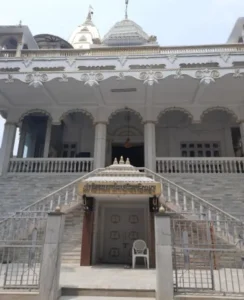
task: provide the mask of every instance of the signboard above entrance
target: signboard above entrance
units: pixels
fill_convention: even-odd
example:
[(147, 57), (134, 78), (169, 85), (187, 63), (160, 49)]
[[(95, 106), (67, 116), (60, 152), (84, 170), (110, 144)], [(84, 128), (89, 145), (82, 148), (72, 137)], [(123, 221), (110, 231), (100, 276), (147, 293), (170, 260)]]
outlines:
[(78, 191), (80, 195), (109, 195), (145, 195), (152, 196), (156, 195), (157, 196), (161, 194), (161, 184), (156, 182), (146, 183), (134, 183), (112, 182), (97, 182), (91, 183), (81, 182), (78, 187)]

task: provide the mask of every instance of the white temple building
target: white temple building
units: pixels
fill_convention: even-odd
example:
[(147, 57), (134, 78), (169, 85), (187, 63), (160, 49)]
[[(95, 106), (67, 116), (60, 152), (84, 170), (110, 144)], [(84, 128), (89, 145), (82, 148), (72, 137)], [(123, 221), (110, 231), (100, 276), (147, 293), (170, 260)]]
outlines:
[[(158, 44), (157, 37), (126, 16), (111, 27), (108, 33), (102, 38), (93, 19), (92, 9), (90, 7), (87, 17), (72, 33), (68, 41), (48, 33), (33, 36), (29, 27), (21, 24), (17, 26), (0, 26), (0, 114), (6, 120), (0, 154), (0, 183), (3, 188), (0, 192), (0, 214), (4, 215), (24, 208), (52, 191), (85, 174), (89, 177), (89, 173), (99, 168), (106, 168), (122, 157), (129, 159), (132, 166), (149, 170), (152, 178), (161, 175), (178, 184), (174, 187), (175, 195), (182, 187), (183, 211), (187, 210), (184, 191), (189, 191), (190, 196), (197, 195), (212, 207), (212, 204), (231, 215), (236, 216), (244, 213), (243, 203), (244, 143), (244, 18), (238, 19), (234, 28), (225, 44), (180, 46), (170, 47)], [(13, 158), (13, 150), (17, 129), (20, 133), (17, 156)], [(171, 202), (172, 194), (170, 188), (171, 183), (167, 183), (164, 196), (167, 201)], [(89, 264), (92, 255), (91, 250), (85, 264)], [(98, 260), (99, 253), (93, 253), (94, 261)]]

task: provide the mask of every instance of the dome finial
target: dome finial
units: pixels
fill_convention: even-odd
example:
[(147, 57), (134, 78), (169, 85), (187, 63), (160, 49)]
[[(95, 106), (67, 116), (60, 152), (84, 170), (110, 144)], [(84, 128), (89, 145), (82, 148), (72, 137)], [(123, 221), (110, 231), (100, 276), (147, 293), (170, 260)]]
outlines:
[(93, 8), (90, 4), (89, 7), (87, 18), (86, 21), (92, 21), (92, 16), (94, 12), (93, 13)]
[(128, 8), (129, 0), (125, 0), (126, 9), (125, 10), (125, 18), (127, 21), (128, 17)]
[(123, 156), (121, 156), (119, 164), (124, 164), (125, 163), (124, 160)]
[(117, 158), (115, 158), (113, 164), (116, 165), (118, 164), (118, 162)]

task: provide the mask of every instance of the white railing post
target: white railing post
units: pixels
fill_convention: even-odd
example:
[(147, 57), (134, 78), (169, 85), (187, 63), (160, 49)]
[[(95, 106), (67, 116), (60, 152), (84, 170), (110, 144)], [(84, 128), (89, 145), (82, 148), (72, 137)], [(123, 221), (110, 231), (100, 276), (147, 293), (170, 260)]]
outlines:
[(28, 173), (44, 173), (42, 172), (49, 173), (70, 173), (68, 172), (76, 173), (85, 172), (87, 173), (92, 171), (93, 167), (93, 158), (11, 158), (9, 164), (9, 168), (8, 173), (19, 173), (23, 172)]
[(243, 167), (244, 163), (244, 158), (240, 157), (224, 157), (190, 158), (158, 157), (156, 158), (157, 166), (157, 172), (160, 173), (202, 173), (206, 174), (210, 173), (219, 174), (227, 173), (242, 174), (244, 173)]
[(171, 188), (169, 182), (168, 184), (168, 188), (167, 186), (168, 193), (168, 197), (167, 198), (168, 202), (171, 202)]

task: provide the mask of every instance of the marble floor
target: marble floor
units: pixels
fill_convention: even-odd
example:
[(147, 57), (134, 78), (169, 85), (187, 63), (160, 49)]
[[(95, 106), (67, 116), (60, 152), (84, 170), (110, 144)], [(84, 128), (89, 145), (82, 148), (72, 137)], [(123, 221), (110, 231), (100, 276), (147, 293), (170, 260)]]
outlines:
[(156, 270), (154, 269), (146, 270), (148, 269), (125, 269), (120, 266), (101, 266), (83, 267), (71, 265), (62, 265), (61, 268), (60, 282), (60, 286), (65, 287), (84, 288), (93, 289), (116, 289), (151, 290), (155, 290), (156, 286)]

